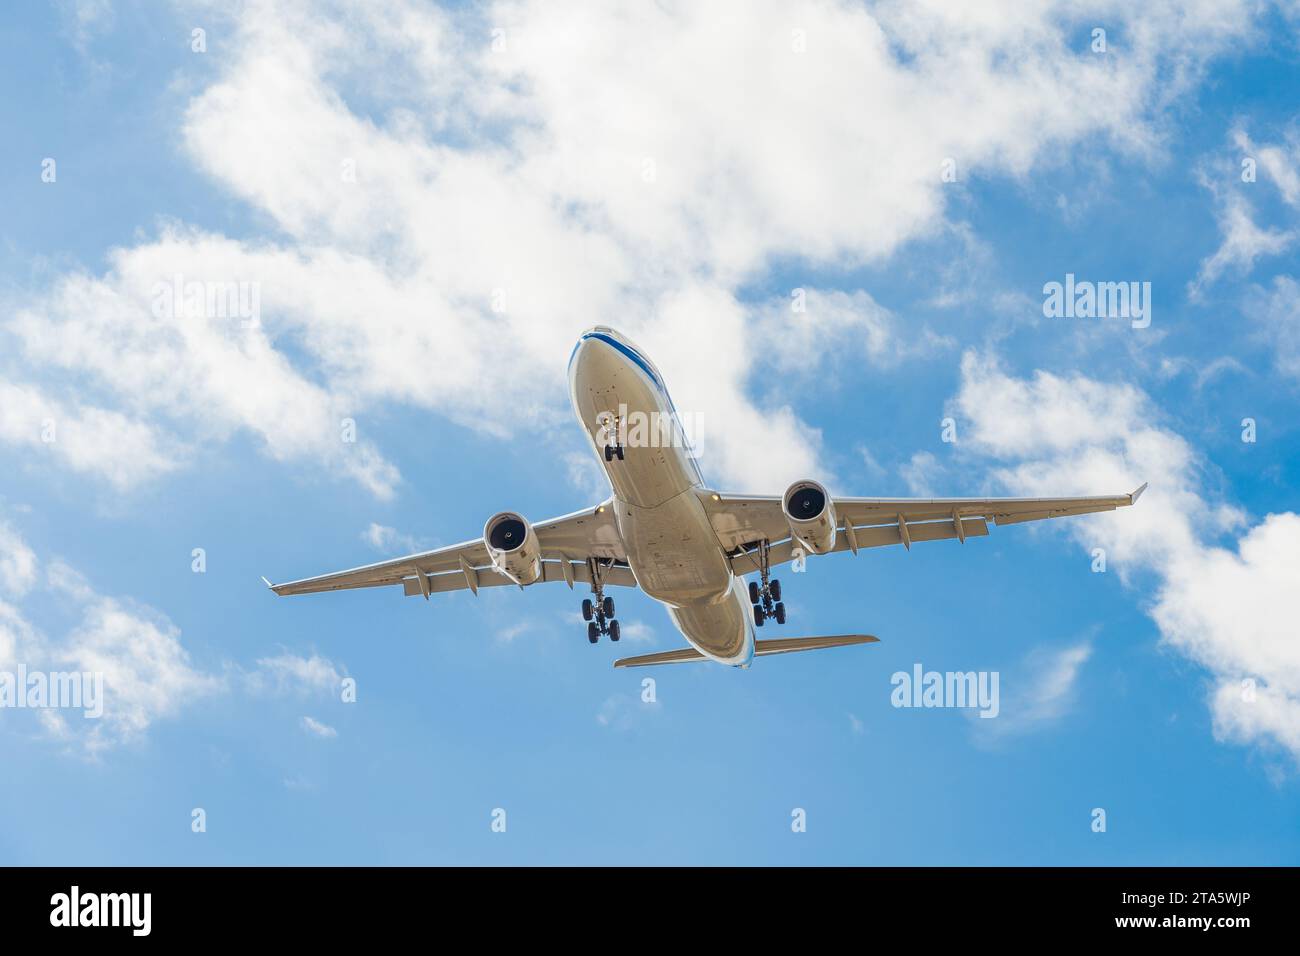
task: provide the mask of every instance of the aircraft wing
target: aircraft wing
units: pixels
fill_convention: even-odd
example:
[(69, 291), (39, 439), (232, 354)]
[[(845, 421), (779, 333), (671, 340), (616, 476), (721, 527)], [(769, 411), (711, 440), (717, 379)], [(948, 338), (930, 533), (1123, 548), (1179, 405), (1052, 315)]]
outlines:
[[(1134, 504), (1147, 487), (1145, 483), (1131, 494), (1114, 496), (1045, 498), (832, 498), (838, 529), (833, 553), (902, 543), (907, 549), (917, 542), (987, 536), (989, 522), (999, 525), (1110, 511)], [(750, 496), (710, 493), (703, 499), (711, 521), (738, 574), (758, 572), (757, 541), (770, 541), (770, 563), (774, 566), (794, 559), (797, 548), (782, 510), (782, 499), (778, 496)]]
[[(267, 583), (271, 590), (282, 596), (349, 589), (400, 585), (407, 596), (468, 589), (476, 593), (479, 587), (518, 585), (513, 579), (494, 568), (482, 537), (469, 541), (364, 566), (280, 584)], [(598, 558), (603, 567), (603, 584), (636, 587), (636, 580), (626, 563), (626, 555), (616, 527), (609, 502), (533, 525), (541, 552), (543, 575), (534, 583), (564, 581), (572, 587), (574, 582), (591, 582), (588, 558)]]

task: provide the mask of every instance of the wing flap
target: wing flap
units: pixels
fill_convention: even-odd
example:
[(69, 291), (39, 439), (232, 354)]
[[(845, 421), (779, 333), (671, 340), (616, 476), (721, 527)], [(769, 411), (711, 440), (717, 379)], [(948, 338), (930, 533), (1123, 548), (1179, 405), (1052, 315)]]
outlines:
[[(457, 571), (434, 575), (425, 575), (425, 581), (431, 594), (468, 589), (470, 585), (464, 572)], [(475, 587), (519, 586), (515, 581), (494, 568), (474, 569)], [(612, 586), (637, 587), (636, 578), (628, 567), (612, 567), (605, 570), (602, 583)], [(542, 576), (535, 583), (557, 582), (566, 581), (561, 561), (542, 561)], [(569, 562), (574, 582), (590, 583), (590, 570), (585, 562)], [(423, 594), (418, 577), (414, 573), (401, 581), (406, 596), (419, 596)]]
[[(903, 539), (896, 522), (892, 525), (854, 527), (854, 538), (859, 549), (901, 544)], [(915, 523), (908, 522), (909, 539), (913, 542), (924, 542), (960, 538), (953, 520)], [(739, 575), (759, 573), (757, 550), (750, 550), (731, 557), (733, 570)], [(771, 565), (780, 565), (793, 559), (796, 543), (788, 539), (768, 549)], [(976, 537), (989, 535), (987, 523), (983, 518), (962, 518), (963, 537)], [(839, 535), (830, 553), (837, 553), (851, 550), (851, 545), (846, 535)]]

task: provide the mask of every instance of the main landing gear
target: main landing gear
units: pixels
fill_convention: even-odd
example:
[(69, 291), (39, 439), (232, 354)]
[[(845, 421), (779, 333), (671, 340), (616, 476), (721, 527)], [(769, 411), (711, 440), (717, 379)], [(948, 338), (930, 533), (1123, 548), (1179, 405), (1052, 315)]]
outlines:
[(606, 462), (610, 462), (616, 458), (622, 462), (625, 458), (625, 451), (621, 438), (621, 424), (618, 416), (612, 416), (605, 420), (606, 433), (613, 443), (604, 445), (604, 455)]
[(758, 559), (761, 583), (751, 581), (748, 585), (755, 625), (762, 626), (768, 618), (774, 618), (778, 624), (784, 624), (786, 620), (786, 609), (781, 600), (782, 596), (780, 581), (770, 578), (770, 547), (767, 539), (759, 542)]
[(616, 642), (620, 639), (620, 626), (618, 621), (614, 619), (615, 609), (614, 599), (603, 595), (603, 575), (605, 570), (612, 562), (602, 564), (599, 559), (589, 558), (588, 565), (591, 574), (592, 590), (595, 600), (585, 598), (582, 603), (582, 615), (587, 624), (588, 641), (592, 644), (596, 644), (602, 634), (608, 635), (611, 641)]

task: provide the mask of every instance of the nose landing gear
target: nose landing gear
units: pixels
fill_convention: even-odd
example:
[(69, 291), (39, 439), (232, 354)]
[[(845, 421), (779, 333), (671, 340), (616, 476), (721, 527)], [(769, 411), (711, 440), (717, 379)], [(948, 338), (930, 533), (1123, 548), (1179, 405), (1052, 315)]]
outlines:
[(613, 562), (602, 563), (599, 559), (589, 558), (588, 563), (591, 577), (594, 599), (584, 599), (582, 603), (582, 616), (587, 623), (587, 635), (590, 643), (596, 644), (602, 634), (608, 635), (611, 641), (618, 642), (621, 636), (619, 622), (614, 619), (615, 605), (613, 598), (603, 595), (603, 577), (605, 569)]
[(786, 620), (786, 609), (781, 600), (782, 595), (780, 581), (770, 578), (770, 548), (769, 543), (766, 539), (759, 542), (758, 559), (761, 582), (749, 582), (749, 597), (752, 605), (755, 625), (762, 626), (768, 618), (774, 618), (778, 624), (784, 624)]
[(604, 446), (604, 455), (606, 462), (610, 462), (616, 458), (622, 462), (625, 458), (625, 451), (622, 441), (621, 420), (616, 416), (611, 416), (602, 423), (605, 427), (607, 436), (611, 441)]

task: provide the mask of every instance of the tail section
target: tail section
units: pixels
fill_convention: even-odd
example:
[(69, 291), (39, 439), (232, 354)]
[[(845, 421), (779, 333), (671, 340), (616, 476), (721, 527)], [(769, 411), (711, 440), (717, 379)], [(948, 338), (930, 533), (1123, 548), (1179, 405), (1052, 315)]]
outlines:
[[(878, 642), (878, 638), (870, 635), (835, 635), (761, 640), (755, 641), (755, 657)], [(707, 660), (705, 656), (692, 647), (621, 659), (614, 661), (615, 668), (634, 667)]]

